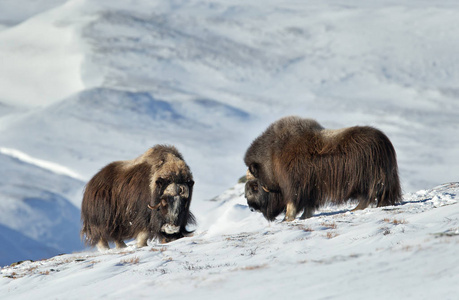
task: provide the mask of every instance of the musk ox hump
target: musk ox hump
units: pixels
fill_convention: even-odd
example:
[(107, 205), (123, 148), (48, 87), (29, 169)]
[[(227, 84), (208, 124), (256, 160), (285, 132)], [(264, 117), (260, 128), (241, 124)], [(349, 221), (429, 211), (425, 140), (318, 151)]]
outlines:
[(157, 145), (151, 148), (150, 148), (144, 153), (135, 159), (131, 161), (133, 165), (134, 164), (139, 164), (145, 162), (152, 166), (156, 169), (162, 165), (166, 160), (170, 158), (169, 154), (183, 161), (184, 160), (182, 156), (174, 146)]

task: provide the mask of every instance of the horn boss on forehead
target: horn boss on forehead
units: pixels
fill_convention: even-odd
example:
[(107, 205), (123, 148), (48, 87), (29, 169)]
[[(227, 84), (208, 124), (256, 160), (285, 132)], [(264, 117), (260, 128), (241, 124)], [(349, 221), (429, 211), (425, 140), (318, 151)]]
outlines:
[(138, 247), (146, 246), (149, 239), (155, 238), (163, 242), (168, 242), (191, 234), (185, 227), (190, 224), (195, 224), (195, 218), (189, 210), (192, 196), (194, 182), (191, 171), (176, 147), (158, 145), (149, 149), (142, 155), (132, 160), (114, 162), (101, 169), (88, 183), (85, 189), (82, 203), (81, 216), (83, 223), (81, 234), (87, 244), (103, 249), (109, 249), (108, 242), (114, 242), (118, 248), (125, 247), (124, 240), (136, 238)]

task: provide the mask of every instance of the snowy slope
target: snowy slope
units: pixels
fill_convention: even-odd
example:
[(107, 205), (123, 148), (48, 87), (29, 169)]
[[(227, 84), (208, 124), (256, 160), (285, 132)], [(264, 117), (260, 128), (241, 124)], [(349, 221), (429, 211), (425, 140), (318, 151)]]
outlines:
[[(7, 28), (0, 32), (0, 55), (2, 59), (2, 66), (0, 74), (0, 84), (2, 88), (0, 94), (0, 101), (20, 106), (29, 106), (46, 105), (60, 100), (73, 93), (83, 90), (85, 86), (81, 79), (81, 65), (84, 59), (84, 44), (78, 33), (81, 26), (92, 19), (91, 15), (86, 15), (80, 12), (82, 1), (65, 1), (48, 2), (40, 8), (48, 7), (52, 9), (41, 12), (39, 9), (33, 16), (14, 26)], [(7, 4), (8, 7), (13, 7), (19, 3), (12, 5)]]
[(459, 184), (454, 183), (405, 195), (400, 206), (368, 209), (351, 213), (352, 205), (326, 207), (307, 220), (288, 223), (277, 221), (269, 223), (258, 213), (252, 213), (244, 203), (242, 183), (236, 186), (219, 197), (208, 211), (216, 220), (200, 227), (194, 236), (163, 245), (153, 242), (147, 248), (137, 249), (133, 245), (122, 251), (110, 250), (106, 253), (90, 252), (74, 253), (36, 262), (27, 262), (1, 269), (0, 292), (4, 299), (55, 298), (78, 299), (98, 299), (105, 297), (112, 299), (136, 298), (199, 299), (254, 299), (302, 298), (323, 299), (456, 299), (458, 294), (459, 260), (456, 252), (459, 245), (459, 206), (458, 202)]
[(35, 15), (53, 8), (57, 6), (61, 5), (67, 1), (65, 0), (36, 0), (32, 1), (24, 0), (2, 0), (0, 3), (0, 26), (2, 25), (8, 27), (14, 26), (31, 17)]
[[(22, 153), (19, 158), (34, 158), (28, 162), (9, 155), (0, 157), (0, 218), (4, 237), (18, 234), (18, 239), (3, 239), (0, 250), (18, 248), (21, 235), (64, 253), (82, 249), (78, 236), (79, 208), (83, 184), (103, 166), (114, 160), (132, 159), (156, 143), (176, 145), (192, 169), (196, 183), (192, 209), (199, 221), (198, 230), (205, 230), (221, 220), (220, 213), (208, 214), (209, 200), (220, 194), (246, 171), (242, 158), (250, 142), (273, 121), (282, 116), (293, 114), (314, 118), (327, 127), (336, 128), (357, 125), (371, 125), (382, 129), (392, 140), (397, 151), (403, 189), (410, 192), (458, 180), (459, 150), (459, 40), (459, 5), (454, 1), (433, 2), (408, 0), (401, 3), (390, 0), (371, 2), (359, 0), (295, 1), (221, 1), (99, 0), (38, 0), (26, 5), (24, 0), (0, 2), (0, 148)], [(239, 220), (227, 219), (237, 235)], [(56, 165), (68, 175), (56, 174)], [(45, 168), (36, 165), (46, 161)]]
[[(25, 158), (16, 152), (0, 150), (0, 176), (1, 180), (0, 189), (0, 265), (9, 264), (15, 261), (27, 259), (41, 259), (62, 253), (70, 252), (84, 248), (79, 237), (80, 224), (79, 209), (80, 202), (72, 203), (70, 199), (79, 198), (82, 193), (83, 181), (54, 172), (61, 170), (54, 165), (50, 165), (54, 168), (44, 168), (30, 162), (37, 162), (29, 157), (28, 163), (16, 157)], [(14, 156), (8, 155), (12, 153), (17, 154)]]

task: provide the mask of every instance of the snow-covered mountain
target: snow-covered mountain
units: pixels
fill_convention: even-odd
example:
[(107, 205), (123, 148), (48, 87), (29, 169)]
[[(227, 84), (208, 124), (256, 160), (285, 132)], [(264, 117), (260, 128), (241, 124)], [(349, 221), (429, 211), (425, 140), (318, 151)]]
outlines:
[(0, 148), (0, 177), (2, 182), (0, 186), (0, 266), (26, 259), (39, 259), (73, 251), (84, 248), (79, 238), (80, 222), (78, 203), (71, 203), (82, 195), (83, 182), (64, 173), (66, 169), (53, 164), (46, 164), (42, 161), (32, 159), (19, 153)]
[[(84, 183), (110, 161), (135, 158), (154, 144), (173, 144), (182, 152), (193, 173), (196, 182), (191, 210), (199, 218), (196, 239), (212, 245), (198, 250), (214, 249), (215, 243), (229, 242), (222, 249), (242, 246), (248, 239), (239, 237), (250, 227), (256, 231), (252, 241), (263, 244), (264, 230), (278, 230), (272, 248), (267, 247), (262, 259), (271, 259), (267, 252), (280, 252), (287, 236), (297, 236), (296, 228), (321, 221), (326, 215), (293, 225), (274, 223), (270, 225), (259, 216), (248, 213), (238, 187), (228, 209), (206, 201), (224, 193), (246, 171), (242, 158), (251, 141), (273, 121), (282, 116), (293, 114), (316, 119), (325, 127), (336, 128), (357, 125), (371, 125), (383, 130), (392, 141), (397, 152), (405, 201), (410, 202), (411, 193), (458, 180), (459, 158), (459, 39), (459, 4), (453, 1), (385, 1), (371, 2), (359, 0), (295, 1), (226, 1), (180, 0), (176, 1), (142, 0), (111, 1), (67, 0), (0, 0), (0, 266), (26, 259), (39, 259), (83, 249), (78, 232), (80, 227), (79, 210)], [(366, 241), (350, 230), (368, 223), (354, 214), (343, 214), (355, 226), (344, 229), (356, 241)], [(446, 230), (434, 214), (439, 209), (432, 209), (432, 214), (421, 214), (424, 222), (438, 225), (433, 232)], [(394, 241), (379, 236), (372, 240), (383, 249), (389, 249)], [(273, 276), (279, 272), (292, 279), (280, 262), (266, 274)], [(341, 254), (326, 252), (319, 260), (312, 251), (312, 260), (328, 261)], [(156, 253), (142, 250), (133, 254), (149, 260)], [(305, 245), (325, 246), (312, 234)], [(111, 264), (110, 258), (92, 253), (87, 255)], [(367, 264), (366, 260), (346, 260), (348, 264)], [(457, 245), (453, 236), (443, 246)], [(101, 272), (107, 274), (118, 267), (109, 267)], [(230, 264), (207, 261), (210, 266)], [(205, 265), (195, 265), (189, 268), (205, 269)], [(186, 240), (175, 243), (188, 246)], [(239, 252), (225, 252), (238, 257)], [(89, 267), (82, 262), (77, 268)], [(390, 262), (388, 255), (381, 263)], [(378, 218), (387, 212), (377, 212)]]

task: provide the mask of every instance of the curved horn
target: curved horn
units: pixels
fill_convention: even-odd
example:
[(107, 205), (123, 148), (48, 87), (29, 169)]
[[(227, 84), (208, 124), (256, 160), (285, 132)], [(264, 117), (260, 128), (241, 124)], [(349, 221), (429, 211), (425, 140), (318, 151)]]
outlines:
[(247, 180), (252, 180), (256, 179), (250, 171), (251, 170), (247, 169), (246, 176)]
[(149, 209), (154, 210), (158, 209), (161, 204), (161, 203), (156, 204), (158, 205), (152, 206), (149, 204), (147, 206)]
[(153, 206), (152, 207), (149, 203), (147, 206), (149, 209), (154, 210), (158, 209), (161, 205), (162, 206), (164, 207), (168, 205), (166, 200), (164, 199), (162, 199), (159, 203)]

